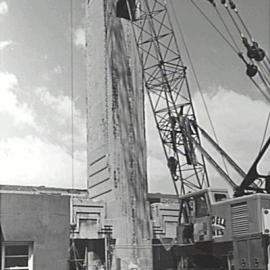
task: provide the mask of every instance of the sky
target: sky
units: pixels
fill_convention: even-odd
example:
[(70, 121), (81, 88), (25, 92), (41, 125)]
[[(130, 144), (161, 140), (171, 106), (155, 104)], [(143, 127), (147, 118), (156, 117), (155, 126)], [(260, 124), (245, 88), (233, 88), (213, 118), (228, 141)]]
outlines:
[[(0, 184), (40, 185), (60, 187), (69, 187), (86, 188), (86, 166), (85, 63), (84, 0), (73, 0), (72, 28), (70, 22), (71, 11), (69, 1), (59, 0), (0, 0), (0, 150)], [(191, 57), (221, 145), (244, 170), (248, 169), (259, 150), (269, 109), (269, 105), (246, 77), (245, 68), (232, 51), (200, 15), (188, 0), (171, 0), (182, 28)], [(173, 192), (162, 150), (149, 107), (146, 103), (147, 128), (148, 174), (150, 192)], [(251, 31), (262, 47), (269, 51), (270, 45), (270, 0), (236, 0), (240, 13)], [(179, 40), (184, 62), (188, 67), (191, 91), (197, 117), (201, 126), (211, 132), (202, 101), (190, 69), (190, 64)], [(74, 109), (74, 184), (71, 175), (71, 105)], [(196, 2), (209, 15), (216, 25), (221, 25), (207, 0), (197, 0)], [(71, 50), (73, 55), (74, 100), (71, 99)], [(219, 178), (213, 173), (213, 185), (220, 186)], [(261, 170), (265, 170), (270, 159), (266, 157)], [(176, 27), (175, 19), (171, 19)]]

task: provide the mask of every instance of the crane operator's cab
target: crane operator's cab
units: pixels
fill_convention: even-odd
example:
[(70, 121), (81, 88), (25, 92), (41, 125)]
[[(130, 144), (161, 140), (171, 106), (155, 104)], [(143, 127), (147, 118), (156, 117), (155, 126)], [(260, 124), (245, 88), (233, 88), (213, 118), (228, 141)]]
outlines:
[[(270, 195), (260, 193), (248, 195), (236, 198), (230, 198), (226, 190), (209, 188), (196, 192), (187, 194), (181, 197), (181, 220), (177, 232), (177, 243), (179, 247), (176, 249), (179, 257), (184, 258), (183, 254), (186, 254), (189, 262), (193, 261), (193, 265), (198, 265), (194, 268), (202, 269), (204, 268), (201, 264), (215, 261), (219, 265), (228, 269), (241, 269), (245, 270), (252, 269), (270, 269), (269, 257), (270, 229)], [(191, 267), (181, 267), (189, 269)]]
[[(185, 195), (181, 197), (181, 220), (180, 224), (178, 228), (178, 243), (182, 244), (186, 244), (212, 240), (214, 235), (220, 235), (224, 233), (222, 229), (225, 225), (224, 219), (217, 217), (212, 216), (212, 207), (215, 203), (227, 200), (229, 199), (229, 195), (226, 190), (218, 189), (211, 189), (209, 188)], [(213, 224), (219, 225), (217, 229), (213, 230)]]

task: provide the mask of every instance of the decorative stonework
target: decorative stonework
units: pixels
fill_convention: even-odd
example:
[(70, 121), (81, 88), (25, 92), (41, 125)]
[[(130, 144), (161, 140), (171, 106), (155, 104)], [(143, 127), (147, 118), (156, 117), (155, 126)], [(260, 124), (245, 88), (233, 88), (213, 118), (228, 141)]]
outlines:
[(155, 203), (151, 204), (151, 213), (153, 224), (152, 222), (153, 233), (153, 237), (158, 239), (165, 238), (174, 238), (176, 237), (176, 233), (178, 221), (179, 209), (179, 204), (175, 203)]
[(73, 225), (73, 229), (72, 236), (73, 238), (90, 239), (94, 239), (102, 237), (99, 233), (105, 224), (105, 204), (102, 202), (95, 202), (88, 198), (75, 197), (71, 197), (72, 214), (71, 221), (71, 225)]

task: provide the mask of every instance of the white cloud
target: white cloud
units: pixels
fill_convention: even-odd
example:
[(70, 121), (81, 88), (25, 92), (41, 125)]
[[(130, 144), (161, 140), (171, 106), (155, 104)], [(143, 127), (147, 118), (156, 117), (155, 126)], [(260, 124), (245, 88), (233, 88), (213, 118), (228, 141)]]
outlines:
[(58, 65), (54, 68), (54, 72), (57, 74), (61, 74), (63, 71), (62, 67), (59, 65)]
[[(35, 97), (39, 99), (38, 107), (35, 111), (27, 104), (18, 99), (19, 85), (15, 75), (8, 73), (0, 73), (0, 114), (9, 114), (15, 123), (26, 126), (36, 126), (42, 133), (38, 132), (35, 137), (30, 131), (28, 136), (20, 137), (0, 138), (1, 183), (7, 183), (37, 185), (58, 186), (66, 187), (71, 185), (71, 134), (70, 130), (71, 118), (71, 103), (74, 108), (74, 132), (76, 142), (75, 153), (75, 186), (84, 186), (86, 182), (86, 137), (85, 120), (81, 113), (71, 101), (69, 96), (52, 94), (46, 87), (37, 89)], [(261, 101), (257, 101), (232, 91), (217, 87), (214, 95), (205, 95), (206, 101), (218, 134), (221, 145), (243, 169), (247, 170), (257, 154), (263, 133), (266, 118), (269, 111), (268, 105)], [(155, 192), (173, 193), (173, 186), (169, 175), (160, 141), (153, 121), (152, 112), (147, 108), (147, 117), (148, 173), (150, 184), (150, 191)], [(198, 94), (193, 98), (195, 104), (198, 120), (201, 126), (210, 131), (209, 125)], [(217, 174), (211, 174), (212, 179), (216, 180)], [(43, 113), (41, 105), (47, 109)], [(58, 139), (55, 143), (52, 139)]]
[(62, 95), (57, 96), (52, 94), (49, 90), (44, 87), (37, 89), (37, 93), (42, 103), (47, 106), (51, 108), (58, 114), (65, 118), (70, 116), (71, 111), (71, 104), (70, 97)]
[(0, 51), (8, 47), (14, 43), (10, 40), (5, 40), (7, 41), (0, 41)]
[(0, 2), (0, 15), (4, 15), (8, 13), (8, 6), (7, 2), (3, 1), (4, 2)]
[[(23, 101), (23, 97), (17, 77), (13, 74), (0, 72), (0, 126), (8, 128), (10, 133), (0, 133), (0, 161), (1, 165), (0, 172), (0, 184), (44, 185), (48, 186), (71, 187), (72, 183), (71, 176), (71, 132), (70, 128), (71, 122), (71, 101), (70, 97), (62, 95), (56, 96), (51, 93), (45, 88), (41, 88), (36, 91), (37, 95), (32, 95), (30, 99), (32, 106)], [(79, 110), (76, 109), (74, 103), (72, 103), (74, 107), (74, 149), (75, 187), (84, 187), (86, 184), (86, 134), (85, 121)], [(41, 104), (46, 109), (42, 111)], [(8, 123), (6, 119), (13, 120)], [(23, 129), (23, 133), (18, 132)]]
[[(215, 128), (221, 144), (246, 171), (251, 164), (259, 150), (259, 147), (261, 143), (267, 117), (270, 110), (268, 105), (262, 101), (258, 100), (253, 100), (247, 96), (239, 94), (233, 91), (227, 90), (221, 87), (217, 87), (214, 96), (205, 95), (206, 102), (214, 123)], [(209, 132), (211, 130), (205, 112), (199, 104), (200, 98), (198, 94), (193, 98), (196, 104), (198, 120), (201, 124), (201, 126), (205, 126)]]
[[(7, 184), (38, 185), (42, 185), (60, 187), (72, 187), (71, 156), (67, 153), (58, 145), (47, 143), (39, 138), (30, 136), (19, 138), (8, 138), (10, 139), (0, 141), (1, 184)], [(80, 159), (75, 155), (74, 163), (75, 181), (75, 187), (85, 187), (86, 177), (86, 157), (84, 153), (80, 153)]]
[(27, 125), (32, 127), (36, 127), (36, 125), (33, 111), (31, 109), (27, 104), (19, 101), (15, 92), (19, 91), (18, 85), (18, 81), (15, 75), (10, 73), (6, 73), (0, 72), (0, 114), (8, 115), (12, 117), (13, 120), (16, 125)]
[(85, 30), (82, 28), (78, 28), (75, 32), (74, 38), (74, 42), (77, 47), (85, 48), (86, 42)]
[(71, 109), (73, 105), (73, 128), (75, 140), (76, 145), (85, 147), (86, 141), (86, 120), (83, 116), (80, 110), (76, 108), (75, 100), (71, 101), (71, 97), (63, 95), (54, 95), (47, 89), (45, 87), (37, 89), (36, 93), (41, 102), (46, 108), (48, 112), (47, 115), (43, 115), (43, 118), (47, 118), (51, 127), (54, 122), (54, 131), (53, 129), (54, 136), (57, 136), (56, 131), (59, 131), (59, 135), (63, 143), (70, 145), (71, 141), (71, 125), (72, 121), (71, 116), (72, 114)]

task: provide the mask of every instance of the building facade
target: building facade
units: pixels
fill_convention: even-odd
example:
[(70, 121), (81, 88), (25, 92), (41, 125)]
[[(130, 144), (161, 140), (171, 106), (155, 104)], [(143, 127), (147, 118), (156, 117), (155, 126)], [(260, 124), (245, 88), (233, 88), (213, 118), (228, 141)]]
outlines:
[(69, 231), (70, 213), (70, 199), (68, 196), (60, 195), (8, 193), (0, 193), (0, 215), (1, 237), (1, 269), (23, 269), (28, 270), (37, 269), (42, 270), (51, 269), (68, 270), (70, 233)]
[[(111, 269), (114, 259), (116, 269), (143, 269), (127, 257), (121, 260), (119, 256), (119, 250), (130, 250), (129, 246), (121, 244), (113, 234), (113, 228), (115, 224), (107, 213), (106, 203), (102, 201), (96, 201), (89, 198), (87, 190), (74, 190), (39, 187), (13, 186), (0, 186), (0, 198), (1, 258), (1, 270), (12, 269), (37, 270), (49, 270), (53, 269), (74, 270), (89, 269), (94, 270)], [(178, 205), (175, 196), (158, 194), (148, 194), (149, 211), (151, 215), (150, 224), (153, 235), (149, 247), (153, 255), (149, 259), (155, 270), (170, 268), (172, 264), (170, 246), (175, 238), (178, 216)], [(144, 250), (146, 246), (137, 246), (138, 249)]]

